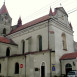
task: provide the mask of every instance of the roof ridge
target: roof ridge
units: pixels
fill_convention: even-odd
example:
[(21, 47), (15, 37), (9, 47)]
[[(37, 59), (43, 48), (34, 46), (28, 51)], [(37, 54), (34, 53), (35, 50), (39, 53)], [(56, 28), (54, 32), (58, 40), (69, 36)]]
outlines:
[(10, 32), (8, 35), (16, 32), (25, 28), (29, 27), (33, 25), (44, 21), (50, 18), (48, 13), (47, 15), (45, 15), (41, 17), (38, 18), (26, 23), (19, 27)]

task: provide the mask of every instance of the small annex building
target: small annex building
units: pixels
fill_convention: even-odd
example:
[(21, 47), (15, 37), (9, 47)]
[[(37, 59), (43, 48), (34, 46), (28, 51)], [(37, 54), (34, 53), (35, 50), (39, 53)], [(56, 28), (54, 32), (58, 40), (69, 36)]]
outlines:
[[(60, 73), (64, 74), (66, 73), (66, 75), (69, 71), (76, 70), (77, 70), (77, 52), (72, 53), (65, 54), (60, 58), (61, 68), (62, 72)], [(63, 70), (64, 69), (66, 70)]]
[(69, 71), (70, 70), (77, 70), (77, 53), (75, 52), (74, 51), (74, 46), (73, 33), (73, 29), (71, 23), (69, 23), (68, 19), (68, 15), (64, 9), (63, 7), (59, 7), (55, 8), (55, 10), (53, 13), (51, 7), (48, 14), (31, 21), (22, 25), (22, 21), (20, 16), (17, 23), (17, 24), (13, 26), (11, 26), (12, 19), (9, 14), (7, 9), (5, 3), (4, 3), (0, 10), (0, 76), (5, 77), (41, 77), (50, 77), (66, 75)]

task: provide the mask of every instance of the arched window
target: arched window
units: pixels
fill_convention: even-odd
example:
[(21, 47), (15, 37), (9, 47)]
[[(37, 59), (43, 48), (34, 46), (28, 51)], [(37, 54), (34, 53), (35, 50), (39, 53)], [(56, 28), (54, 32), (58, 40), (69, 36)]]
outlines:
[(42, 36), (39, 35), (38, 37), (39, 43), (39, 51), (42, 51)]
[(0, 74), (1, 72), (1, 63), (0, 65)]
[(22, 51), (23, 55), (25, 51), (25, 42), (26, 41), (22, 40)]
[(6, 50), (6, 56), (10, 56), (10, 49), (9, 46)]
[(3, 29), (3, 34), (6, 34), (6, 28)]
[(63, 49), (66, 50), (67, 50), (66, 39), (66, 37), (65, 33), (62, 33), (62, 37)]
[(19, 74), (19, 63), (15, 63), (15, 74)]

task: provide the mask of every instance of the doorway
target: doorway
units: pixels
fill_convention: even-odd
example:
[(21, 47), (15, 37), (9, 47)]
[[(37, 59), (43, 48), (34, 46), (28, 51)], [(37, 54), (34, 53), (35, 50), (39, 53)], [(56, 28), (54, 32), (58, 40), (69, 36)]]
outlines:
[(68, 65), (67, 63), (65, 67), (66, 71), (66, 76), (70, 70), (71, 72), (72, 70), (72, 65), (68, 63)]
[(45, 63), (42, 63), (41, 70), (41, 77), (45, 77)]

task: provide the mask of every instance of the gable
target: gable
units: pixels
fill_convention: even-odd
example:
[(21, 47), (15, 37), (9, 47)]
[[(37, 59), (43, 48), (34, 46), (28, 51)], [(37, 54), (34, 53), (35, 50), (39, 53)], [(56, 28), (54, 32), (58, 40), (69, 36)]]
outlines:
[(64, 9), (63, 7), (58, 7), (54, 9), (57, 11), (59, 11), (68, 16), (68, 15)]

